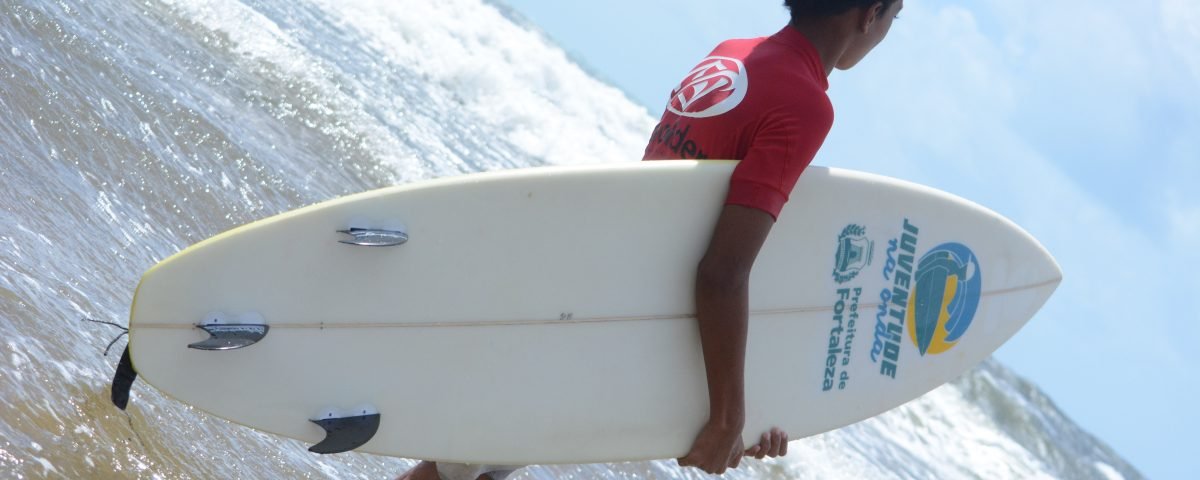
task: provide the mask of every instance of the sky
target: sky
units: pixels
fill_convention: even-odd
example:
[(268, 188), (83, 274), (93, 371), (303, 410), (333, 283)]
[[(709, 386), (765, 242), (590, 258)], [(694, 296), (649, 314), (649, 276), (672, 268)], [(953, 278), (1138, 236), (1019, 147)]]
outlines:
[[(1193, 478), (1200, 469), (1199, 413), (1200, 375), (1192, 359), (1200, 329), (1200, 188), (1200, 1), (1188, 0), (908, 0), (887, 39), (859, 66), (832, 74), (829, 94), (837, 111), (834, 127), (814, 163), (878, 173), (926, 184), (973, 200), (1010, 218), (1041, 240), (1063, 266), (1064, 282), (1042, 311), (996, 354), (1001, 361), (1040, 386), (1071, 417), (1152, 478)], [(673, 86), (722, 39), (772, 35), (788, 22), (781, 0), (609, 0), (605, 2), (566, 2), (559, 0), (503, 0), (540, 28), (593, 73), (619, 87), (657, 119)]]

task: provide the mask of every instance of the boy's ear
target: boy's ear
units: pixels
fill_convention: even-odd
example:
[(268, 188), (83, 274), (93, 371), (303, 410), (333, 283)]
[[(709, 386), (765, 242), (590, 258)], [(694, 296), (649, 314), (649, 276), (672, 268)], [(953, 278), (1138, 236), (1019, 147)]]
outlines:
[(872, 25), (880, 18), (884, 4), (880, 1), (876, 1), (870, 6), (860, 11), (859, 26), (860, 33), (868, 33)]

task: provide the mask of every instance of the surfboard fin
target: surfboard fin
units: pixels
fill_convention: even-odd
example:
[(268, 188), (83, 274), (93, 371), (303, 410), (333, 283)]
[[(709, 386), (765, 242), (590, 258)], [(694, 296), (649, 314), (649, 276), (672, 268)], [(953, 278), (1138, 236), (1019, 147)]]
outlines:
[(356, 227), (337, 231), (339, 233), (350, 235), (350, 239), (339, 240), (339, 243), (361, 246), (381, 247), (388, 246), (395, 246), (403, 244), (408, 241), (408, 235), (404, 231), (359, 228)]
[(269, 330), (269, 326), (264, 324), (209, 324), (196, 325), (210, 335), (209, 339), (189, 344), (188, 348), (203, 350), (218, 351), (242, 348), (256, 343), (266, 336)]
[(309, 420), (324, 429), (326, 433), (325, 439), (309, 448), (311, 452), (322, 454), (340, 453), (352, 450), (368, 442), (375, 434), (379, 427), (381, 417), (380, 413), (369, 413), (365, 408), (360, 415), (333, 417), (331, 413), (326, 418), (314, 419)]

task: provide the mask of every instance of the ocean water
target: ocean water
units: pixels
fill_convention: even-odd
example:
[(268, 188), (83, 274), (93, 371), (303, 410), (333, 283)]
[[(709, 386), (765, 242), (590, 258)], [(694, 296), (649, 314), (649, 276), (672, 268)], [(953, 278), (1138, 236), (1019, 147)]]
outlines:
[[(168, 255), (231, 227), (336, 196), (426, 178), (536, 165), (638, 160), (654, 119), (618, 90), (595, 79), (531, 25), (501, 4), (469, 0), (298, 0), (294, 1), (108, 0), (84, 1), (0, 0), (0, 401), (0, 478), (161, 478), (165, 479), (392, 478), (415, 461), (353, 453), (318, 457), (305, 444), (255, 431), (203, 414), (137, 382), (127, 413), (110, 405), (108, 385), (124, 339), (103, 355), (118, 329), (80, 320), (92, 318), (123, 323), (140, 273)], [(854, 426), (791, 443), (787, 458), (748, 462), (728, 478), (1030, 478), (1137, 479), (1140, 474), (1098, 440), (1076, 426), (1036, 388), (990, 360), (963, 377), (905, 406)], [(699, 479), (707, 476), (668, 461), (526, 468), (513, 478)]]

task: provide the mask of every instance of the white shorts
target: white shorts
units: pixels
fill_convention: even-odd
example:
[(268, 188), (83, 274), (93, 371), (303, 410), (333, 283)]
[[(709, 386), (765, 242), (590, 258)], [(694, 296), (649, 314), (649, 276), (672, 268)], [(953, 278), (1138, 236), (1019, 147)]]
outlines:
[(522, 465), (482, 465), (464, 464), (444, 463), (438, 462), (436, 465), (438, 473), (442, 480), (474, 480), (483, 474), (487, 474), (495, 480), (504, 480), (518, 469), (525, 467)]

